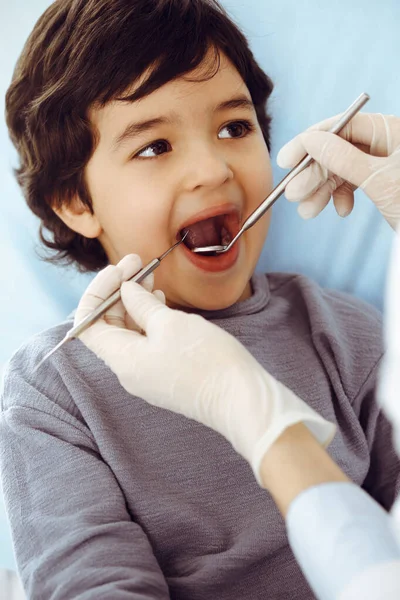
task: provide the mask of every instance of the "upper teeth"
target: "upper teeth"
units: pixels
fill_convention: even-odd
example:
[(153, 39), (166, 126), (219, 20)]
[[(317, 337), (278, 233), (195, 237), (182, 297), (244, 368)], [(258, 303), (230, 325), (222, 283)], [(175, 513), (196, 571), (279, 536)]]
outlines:
[(223, 245), (227, 245), (229, 244), (231, 240), (231, 236), (229, 231), (224, 227), (222, 227), (221, 232), (221, 244)]

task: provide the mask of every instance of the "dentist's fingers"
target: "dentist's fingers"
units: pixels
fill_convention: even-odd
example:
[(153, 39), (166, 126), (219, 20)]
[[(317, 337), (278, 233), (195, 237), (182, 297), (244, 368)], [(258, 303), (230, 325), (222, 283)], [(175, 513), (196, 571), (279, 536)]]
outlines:
[(75, 316), (75, 325), (81, 321), (89, 314), (100, 306), (100, 304), (119, 288), (121, 283), (121, 273), (114, 265), (110, 265), (96, 275), (87, 288), (80, 301)]
[[(142, 261), (138, 255), (130, 254), (122, 258), (117, 265), (113, 266), (119, 275), (119, 281), (117, 289), (121, 286), (122, 282), (130, 278), (142, 268)], [(125, 320), (126, 313), (121, 300), (107, 311), (103, 318), (109, 325), (124, 326), (126, 325)]]
[[(137, 255), (131, 254), (126, 256), (116, 265), (110, 265), (97, 274), (89, 285), (81, 299), (76, 312), (75, 319), (76, 324), (81, 321), (104, 301), (120, 288), (122, 283), (136, 274), (142, 267), (142, 259)], [(121, 301), (119, 301), (107, 311), (103, 318), (110, 324), (121, 325), (124, 323), (125, 315), (125, 310)], [(154, 276), (152, 274), (142, 282), (143, 287), (152, 290), (154, 283)]]
[[(363, 146), (365, 150), (376, 156), (387, 156), (393, 149), (389, 147), (387, 133), (387, 122), (390, 122), (397, 117), (390, 116), (386, 116), (367, 113), (358, 113), (353, 118), (342, 130), (339, 134), (334, 134), (348, 141), (355, 145)], [(293, 168), (308, 153), (302, 142), (302, 136), (310, 132), (317, 131), (323, 131), (328, 132), (338, 121), (343, 114), (339, 114), (335, 116), (320, 122), (312, 126), (294, 138), (282, 147), (277, 156), (277, 164), (282, 168)]]
[(348, 215), (352, 210), (354, 206), (354, 187), (340, 179), (331, 176), (325, 184), (310, 196), (299, 202), (298, 214), (305, 219), (315, 218), (327, 205), (332, 197), (335, 208), (339, 216), (344, 217)]
[[(107, 311), (104, 318), (109, 325), (124, 326), (131, 330), (140, 331), (140, 329), (128, 315), (121, 300)], [(122, 258), (120, 262), (115, 266), (119, 270), (121, 275), (119, 287), (120, 287), (122, 283), (128, 280), (138, 273), (142, 267), (142, 261), (138, 255), (134, 254), (129, 254)], [(151, 273), (141, 284), (147, 291), (152, 292), (154, 285), (154, 273)]]
[[(359, 188), (381, 164), (382, 158), (373, 157), (363, 152), (341, 138), (333, 134), (315, 131), (307, 133), (301, 135), (301, 142), (306, 150), (321, 166)], [(290, 184), (295, 188), (297, 176)]]
[[(143, 266), (142, 261), (138, 255), (134, 254), (129, 254), (124, 257), (116, 266), (121, 270), (121, 281), (127, 281), (140, 271)], [(143, 282), (142, 280), (141, 285), (150, 292), (154, 291), (153, 290), (154, 284), (154, 273), (149, 274)]]
[[(120, 277), (117, 289), (119, 289), (122, 283), (135, 275), (142, 267), (142, 261), (138, 255), (130, 254), (122, 258), (120, 262), (114, 267), (119, 274)], [(119, 301), (107, 311), (103, 318), (108, 324), (122, 327), (126, 327), (132, 330), (138, 330), (137, 326), (133, 322), (126, 318), (126, 312), (124, 307), (122, 301)], [(147, 290), (152, 291), (154, 283), (154, 275), (152, 274), (141, 283)]]
[(79, 336), (83, 343), (99, 357), (115, 372), (124, 356), (128, 353), (132, 353), (132, 356), (139, 355), (143, 350), (143, 345), (145, 338), (138, 332), (108, 324), (103, 319), (99, 319)]
[(301, 201), (298, 208), (298, 212), (300, 216), (304, 219), (310, 219), (315, 217), (326, 207), (330, 200), (332, 194), (333, 188), (332, 181), (328, 180), (325, 184), (309, 197)]
[(345, 181), (344, 181), (341, 186), (337, 188), (337, 190), (333, 192), (333, 200), (336, 211), (340, 217), (344, 217), (348, 216), (352, 211), (354, 207), (354, 192), (356, 187)]
[(159, 298), (145, 290), (138, 284), (131, 282), (124, 282), (121, 287), (121, 291), (122, 301), (127, 312), (137, 325), (148, 335), (151, 333), (156, 322), (162, 314), (167, 314), (170, 310)]
[(138, 255), (128, 255), (123, 258), (118, 265), (109, 265), (97, 274), (88, 286), (85, 293), (82, 298), (88, 306), (91, 302), (91, 308), (96, 308), (113, 293), (120, 287), (122, 279), (131, 276), (136, 272), (142, 268), (142, 261)]
[(310, 166), (298, 175), (286, 186), (285, 193), (287, 200), (292, 201), (298, 201), (303, 200), (315, 193), (315, 192), (327, 182), (329, 175), (329, 171), (316, 162), (313, 162)]
[[(127, 328), (140, 333), (143, 333), (143, 331), (137, 324), (126, 309), (124, 306), (125, 318), (125, 324)], [(164, 293), (160, 290), (156, 290), (152, 293), (157, 299), (165, 305), (166, 303), (166, 298)]]
[(163, 291), (161, 290), (155, 290), (153, 293), (158, 299), (161, 302), (165, 305), (166, 303), (166, 297)]
[[(380, 113), (358, 113), (352, 119), (338, 135), (342, 138), (350, 142), (354, 145), (376, 157), (388, 157), (396, 148), (400, 142), (400, 119), (394, 115), (384, 115)], [(336, 116), (325, 120), (309, 128), (307, 131), (328, 131), (339, 119), (341, 115)]]

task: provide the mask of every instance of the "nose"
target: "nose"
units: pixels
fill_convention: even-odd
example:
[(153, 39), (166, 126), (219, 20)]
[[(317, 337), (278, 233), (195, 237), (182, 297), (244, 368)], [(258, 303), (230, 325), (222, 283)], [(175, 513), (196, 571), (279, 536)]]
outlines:
[(234, 177), (232, 168), (223, 152), (220, 151), (212, 145), (208, 144), (197, 144), (193, 150), (188, 153), (186, 157), (185, 186), (186, 190), (193, 191), (202, 188), (216, 189)]

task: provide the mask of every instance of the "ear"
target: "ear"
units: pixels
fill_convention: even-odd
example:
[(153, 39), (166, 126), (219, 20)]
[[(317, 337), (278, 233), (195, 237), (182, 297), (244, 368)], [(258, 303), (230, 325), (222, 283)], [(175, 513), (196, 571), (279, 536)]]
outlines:
[(57, 208), (52, 208), (57, 215), (69, 228), (87, 238), (98, 238), (102, 232), (102, 228), (95, 214), (91, 214), (89, 208), (84, 205), (79, 198), (75, 198), (69, 205), (63, 205)]

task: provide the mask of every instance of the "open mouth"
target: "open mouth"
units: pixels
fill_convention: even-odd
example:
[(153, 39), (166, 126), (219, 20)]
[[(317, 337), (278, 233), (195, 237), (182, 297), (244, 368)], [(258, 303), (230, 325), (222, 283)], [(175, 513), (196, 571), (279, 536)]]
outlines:
[[(179, 237), (183, 237), (187, 233), (184, 243), (187, 248), (192, 251), (197, 248), (213, 246), (225, 246), (229, 244), (236, 234), (239, 227), (239, 216), (237, 212), (221, 214), (197, 221), (182, 228), (179, 233)], [(215, 256), (216, 252), (210, 252), (205, 256)]]

